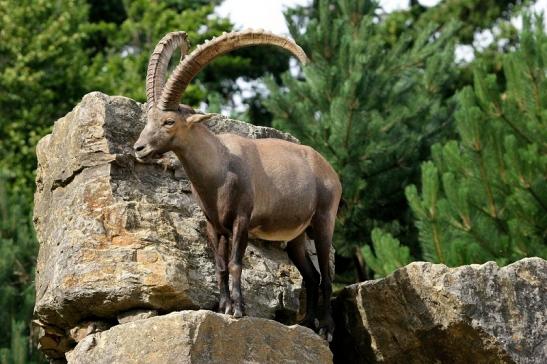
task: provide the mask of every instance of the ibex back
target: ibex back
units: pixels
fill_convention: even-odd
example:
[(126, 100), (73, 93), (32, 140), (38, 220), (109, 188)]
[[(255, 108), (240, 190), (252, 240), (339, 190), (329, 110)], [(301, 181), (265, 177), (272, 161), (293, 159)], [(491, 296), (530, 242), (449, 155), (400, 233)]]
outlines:
[[(197, 47), (190, 55), (186, 55), (188, 48), (187, 35), (183, 32), (168, 33), (157, 45), (150, 59), (147, 76), (148, 121), (134, 147), (138, 160), (153, 158), (172, 150), (181, 161), (192, 185), (193, 192), (207, 219), (208, 235), (215, 257), (216, 271), (220, 294), (219, 311), (240, 318), (244, 313), (244, 302), (241, 291), (242, 260), (249, 236), (272, 241), (286, 241), (288, 255), (302, 275), (306, 286), (307, 300), (306, 315), (302, 324), (315, 329), (330, 341), (334, 327), (330, 312), (331, 282), (329, 259), (336, 214), (341, 194), (341, 185), (335, 171), (321, 155), (310, 147), (276, 139), (250, 139), (230, 134), (215, 135), (200, 123), (210, 116), (196, 113), (191, 107), (179, 104), (179, 100), (186, 87), (201, 69), (218, 56), (238, 48), (259, 44), (274, 45), (288, 50), (303, 63), (308, 62), (305, 53), (292, 40), (261, 31), (250, 30), (225, 34)], [(168, 62), (174, 50), (180, 46), (183, 58), (164, 86), (164, 79)], [(321, 274), (316, 271), (305, 249), (305, 234), (314, 239)], [(321, 287), (324, 311), (318, 313), (319, 285)], [(229, 274), (232, 279), (231, 291), (229, 287)]]

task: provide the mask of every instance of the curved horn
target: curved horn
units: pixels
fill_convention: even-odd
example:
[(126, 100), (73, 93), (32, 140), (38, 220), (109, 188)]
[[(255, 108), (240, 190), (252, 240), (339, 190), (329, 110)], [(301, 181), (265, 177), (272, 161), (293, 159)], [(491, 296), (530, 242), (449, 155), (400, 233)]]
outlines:
[(162, 92), (158, 106), (161, 110), (177, 110), (180, 97), (193, 78), (208, 64), (217, 57), (224, 54), (237, 49), (254, 45), (275, 45), (288, 51), (298, 58), (301, 63), (306, 64), (308, 59), (303, 50), (291, 39), (260, 30), (245, 30), (247, 31), (226, 33), (200, 45), (188, 56), (180, 62), (169, 78)]
[(186, 55), (189, 48), (189, 44), (187, 38), (187, 33), (182, 31), (177, 31), (166, 34), (157, 44), (151, 56), (148, 64), (146, 80), (146, 90), (148, 107), (149, 109), (160, 100), (160, 98), (165, 82), (165, 76), (170, 59), (175, 49), (179, 47), (181, 48), (181, 61)]

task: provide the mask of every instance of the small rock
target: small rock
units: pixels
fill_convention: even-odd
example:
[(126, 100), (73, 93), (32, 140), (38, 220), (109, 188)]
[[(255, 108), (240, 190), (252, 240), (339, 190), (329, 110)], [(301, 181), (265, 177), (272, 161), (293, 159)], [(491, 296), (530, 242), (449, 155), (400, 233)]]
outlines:
[(94, 347), (96, 346), (96, 338), (93, 336), (88, 336), (82, 340), (78, 346), (79, 346), (79, 350), (84, 353), (89, 351)]
[(87, 336), (94, 333), (104, 331), (110, 328), (112, 325), (107, 322), (103, 321), (85, 321), (70, 329), (69, 333), (71, 338), (77, 343), (84, 339)]
[(72, 347), (72, 343), (68, 335), (66, 335), (65, 331), (55, 326), (46, 324), (39, 320), (33, 320), (32, 323), (35, 328), (37, 328), (38, 348), (52, 360), (58, 359), (62, 360), (65, 358), (64, 353)]
[(138, 320), (145, 319), (156, 316), (158, 314), (156, 310), (147, 310), (141, 309), (139, 310), (135, 310), (127, 311), (117, 315), (117, 319), (120, 324), (122, 324)]

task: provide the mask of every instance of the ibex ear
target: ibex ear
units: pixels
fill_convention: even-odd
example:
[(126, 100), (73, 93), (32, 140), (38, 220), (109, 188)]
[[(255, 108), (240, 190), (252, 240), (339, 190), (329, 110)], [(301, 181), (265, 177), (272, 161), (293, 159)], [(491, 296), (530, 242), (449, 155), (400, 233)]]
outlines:
[(202, 122), (214, 116), (214, 114), (193, 114), (186, 118), (186, 121), (189, 126), (195, 125), (194, 124)]

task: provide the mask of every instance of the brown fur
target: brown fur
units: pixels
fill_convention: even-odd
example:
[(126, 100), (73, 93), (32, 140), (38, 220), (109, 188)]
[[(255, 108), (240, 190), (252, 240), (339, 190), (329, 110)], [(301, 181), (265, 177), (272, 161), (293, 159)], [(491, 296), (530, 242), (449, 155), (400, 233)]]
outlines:
[[(173, 150), (182, 163), (192, 184), (194, 194), (208, 221), (208, 232), (215, 255), (218, 281), (221, 292), (220, 310), (238, 317), (245, 313), (240, 284), (242, 260), (249, 235), (266, 240), (287, 241), (289, 255), (304, 277), (308, 294), (308, 309), (305, 324), (311, 327), (317, 315), (317, 296), (319, 277), (304, 250), (304, 236), (306, 229), (312, 231), (318, 253), (324, 304), (327, 308), (320, 318), (320, 328), (331, 334), (333, 327), (329, 306), (331, 290), (331, 279), (329, 271), (329, 254), (337, 209), (341, 195), (341, 186), (337, 174), (324, 158), (312, 148), (278, 139), (250, 139), (230, 134), (215, 135), (199, 122), (209, 116), (190, 113), (189, 109), (181, 107), (178, 112), (150, 109), (148, 122), (135, 146), (137, 158), (145, 158)], [(233, 282), (230, 299), (228, 285), (228, 270)]]
[[(137, 159), (153, 157), (172, 150), (176, 153), (189, 177), (197, 200), (206, 216), (209, 241), (215, 254), (216, 271), (220, 294), (219, 310), (239, 318), (245, 313), (241, 289), (242, 260), (249, 235), (267, 240), (287, 240), (287, 253), (305, 279), (307, 296), (307, 312), (303, 324), (311, 327), (315, 325), (330, 341), (334, 327), (330, 312), (331, 282), (329, 261), (335, 217), (341, 194), (341, 186), (336, 173), (320, 154), (308, 147), (275, 139), (252, 140), (229, 134), (216, 136), (199, 123), (209, 116), (196, 114), (192, 108), (179, 104), (179, 100), (189, 82), (213, 59), (232, 50), (259, 44), (273, 45), (291, 53), (303, 63), (309, 61), (303, 50), (291, 39), (260, 30), (247, 30), (239, 32), (226, 33), (199, 46), (190, 54), (186, 55), (189, 46), (185, 32), (170, 32), (158, 43), (150, 59), (147, 75), (148, 121), (135, 146)], [(305, 232), (313, 236), (318, 256), (320, 275), (315, 269), (305, 249)], [(167, 81), (163, 83), (168, 63), (174, 49), (179, 47), (183, 57)], [(317, 310), (319, 283), (322, 291), (325, 310), (319, 316)], [(228, 274), (232, 279), (231, 291), (228, 285)]]

